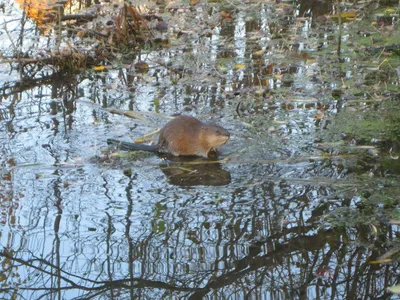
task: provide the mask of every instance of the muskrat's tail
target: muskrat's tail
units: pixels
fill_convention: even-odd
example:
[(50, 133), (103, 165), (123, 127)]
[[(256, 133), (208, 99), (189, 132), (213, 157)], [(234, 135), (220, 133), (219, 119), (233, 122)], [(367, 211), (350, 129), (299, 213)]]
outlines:
[(121, 141), (113, 139), (107, 139), (107, 143), (110, 144), (116, 145), (119, 149), (123, 150), (134, 151), (141, 151), (158, 152), (158, 146), (156, 145), (151, 145), (139, 144), (128, 142)]

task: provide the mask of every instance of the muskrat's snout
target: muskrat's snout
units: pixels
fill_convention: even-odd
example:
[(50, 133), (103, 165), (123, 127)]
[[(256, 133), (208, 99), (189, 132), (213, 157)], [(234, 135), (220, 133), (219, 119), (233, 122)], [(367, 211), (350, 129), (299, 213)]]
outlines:
[(224, 129), (222, 133), (220, 134), (228, 138), (229, 140), (230, 136), (230, 133), (226, 130)]
[(224, 131), (223, 135), (226, 139), (226, 143), (230, 138), (230, 133), (229, 132), (225, 130), (225, 133)]
[(223, 145), (227, 143), (230, 138), (230, 133), (225, 129), (221, 127), (217, 132), (218, 137), (219, 141), (218, 145)]
[(218, 130), (216, 130), (216, 134), (220, 136), (227, 137), (228, 140), (230, 138), (230, 134), (227, 130), (222, 127), (219, 126)]

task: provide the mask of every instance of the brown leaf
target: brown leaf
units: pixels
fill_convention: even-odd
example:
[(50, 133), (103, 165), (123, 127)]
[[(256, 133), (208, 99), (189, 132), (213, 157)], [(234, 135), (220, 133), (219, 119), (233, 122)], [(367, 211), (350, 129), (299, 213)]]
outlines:
[(220, 13), (221, 17), (225, 20), (232, 20), (232, 17), (230, 13), (225, 11), (221, 11)]
[(135, 69), (138, 73), (139, 72), (143, 73), (148, 71), (149, 69), (149, 68), (148, 64), (142, 61), (138, 61), (135, 65)]

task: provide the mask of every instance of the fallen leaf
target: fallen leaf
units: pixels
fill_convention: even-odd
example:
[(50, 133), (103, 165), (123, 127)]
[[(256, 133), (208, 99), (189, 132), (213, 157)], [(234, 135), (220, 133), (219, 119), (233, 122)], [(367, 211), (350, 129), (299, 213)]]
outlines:
[(398, 160), (399, 158), (399, 156), (396, 156), (392, 155), (393, 148), (390, 148), (389, 152), (390, 156), (390, 158), (394, 160)]
[(346, 12), (341, 14), (342, 18), (356, 18), (357, 14), (353, 12)]
[(81, 38), (85, 37), (86, 35), (86, 31), (78, 31), (77, 36)]
[(386, 15), (387, 14), (395, 13), (397, 11), (392, 8), (387, 8), (385, 11)]
[(377, 234), (378, 230), (377, 227), (375, 225), (371, 224), (370, 225), (372, 228), (375, 234), (376, 232)]
[(243, 64), (236, 64), (234, 68), (236, 70), (244, 69), (245, 67), (245, 65)]
[[(353, 12), (345, 12), (340, 15), (342, 17), (340, 18), (347, 19), (356, 18), (357, 14)], [(338, 15), (336, 14), (334, 14), (330, 17), (337, 19), (338, 17)]]
[(370, 261), (369, 264), (380, 264), (385, 263), (392, 262), (392, 259), (382, 259), (380, 260)]
[(105, 70), (105, 67), (103, 66), (95, 66), (94, 65), (93, 70), (96, 71), (100, 72)]
[(252, 54), (253, 58), (260, 57), (264, 54), (266, 50), (264, 49), (260, 49), (262, 50), (257, 51)]
[(135, 70), (138, 72), (143, 73), (148, 71), (149, 69), (149, 65), (146, 63), (142, 61), (138, 61), (135, 65)]
[(220, 14), (223, 19), (228, 20), (232, 20), (232, 17), (229, 12), (223, 11), (221, 11)]

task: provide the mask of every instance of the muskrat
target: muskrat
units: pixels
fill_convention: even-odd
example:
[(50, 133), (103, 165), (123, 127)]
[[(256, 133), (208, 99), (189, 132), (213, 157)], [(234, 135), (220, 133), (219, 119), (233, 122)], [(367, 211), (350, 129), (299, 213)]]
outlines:
[(159, 139), (157, 145), (146, 145), (120, 141), (112, 139), (107, 140), (107, 144), (116, 144), (121, 150), (139, 150), (160, 153), (168, 153), (177, 156), (201, 156), (207, 158), (210, 151), (216, 151), (216, 147), (223, 145), (229, 140), (230, 136), (229, 132), (222, 127), (214, 123), (209, 123), (203, 122), (191, 116), (181, 115), (168, 122), (160, 131)]

